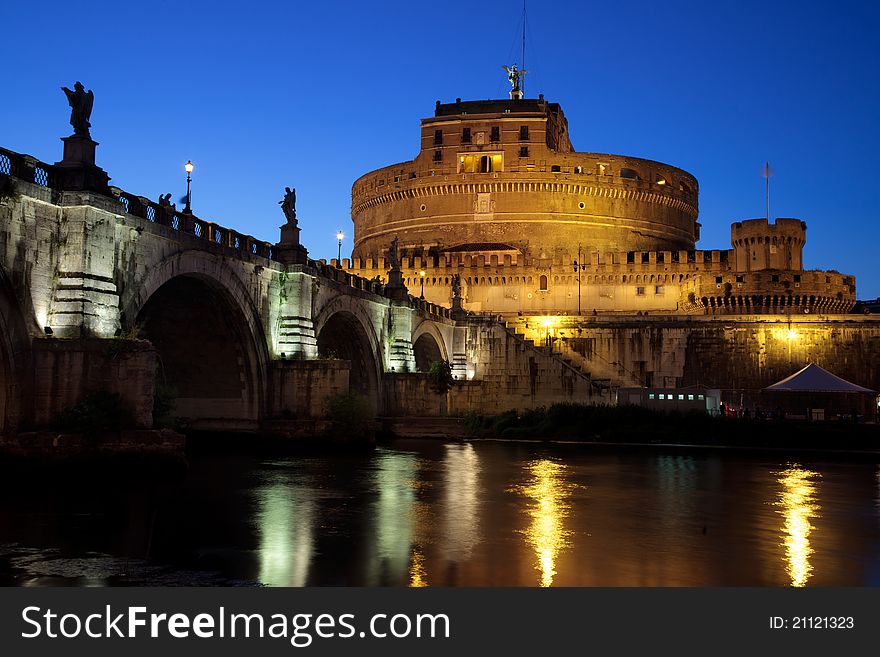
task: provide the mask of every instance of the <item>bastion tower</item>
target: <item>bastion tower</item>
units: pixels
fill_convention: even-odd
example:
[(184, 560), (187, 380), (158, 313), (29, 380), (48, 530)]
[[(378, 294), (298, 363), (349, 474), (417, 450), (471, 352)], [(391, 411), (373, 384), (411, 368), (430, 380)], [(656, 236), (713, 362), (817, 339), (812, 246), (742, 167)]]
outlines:
[[(628, 156), (575, 151), (562, 107), (543, 98), (527, 99), (512, 91), (509, 99), (436, 103), (434, 116), (421, 120), (421, 146), (415, 159), (374, 170), (358, 178), (352, 186), (353, 254), (346, 266), (362, 276), (386, 278), (389, 267), (389, 248), (396, 237), (402, 276), (411, 293), (443, 305), (450, 305), (452, 276), (460, 275), (464, 309), (513, 315), (627, 312), (697, 313), (710, 312), (777, 312), (786, 302), (803, 299), (809, 309), (844, 312), (854, 304), (854, 279), (834, 272), (803, 272), (801, 255), (807, 224), (795, 219), (750, 220), (733, 224), (733, 250), (697, 251), (700, 229), (698, 221), (698, 181), (690, 173), (665, 163)], [(776, 293), (772, 285), (788, 283)], [(770, 269), (776, 274), (755, 274)]]

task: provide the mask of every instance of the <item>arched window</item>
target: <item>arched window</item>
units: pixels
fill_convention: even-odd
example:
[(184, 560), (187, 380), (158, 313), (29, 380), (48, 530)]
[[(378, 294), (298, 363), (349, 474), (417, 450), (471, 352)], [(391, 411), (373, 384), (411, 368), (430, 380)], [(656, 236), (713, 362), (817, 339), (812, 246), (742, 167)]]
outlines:
[(548, 277), (545, 275), (541, 275), (539, 279), (539, 290), (542, 291), (547, 291), (548, 289)]
[(619, 174), (620, 177), (623, 178), (637, 180), (641, 179), (640, 175), (634, 169), (628, 168), (621, 168)]

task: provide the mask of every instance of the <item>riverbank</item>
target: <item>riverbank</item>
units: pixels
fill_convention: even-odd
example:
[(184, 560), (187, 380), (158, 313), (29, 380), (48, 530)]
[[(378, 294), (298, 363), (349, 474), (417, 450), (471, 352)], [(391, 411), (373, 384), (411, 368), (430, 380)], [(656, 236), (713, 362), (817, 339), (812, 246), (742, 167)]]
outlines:
[(816, 422), (772, 421), (743, 418), (713, 417), (703, 413), (659, 413), (646, 408), (627, 406), (618, 407), (559, 404), (519, 414), (508, 412), (491, 416), (471, 416), (466, 419), (468, 434), (474, 440), (534, 441), (538, 437), (543, 441), (586, 443), (606, 446), (671, 447), (789, 451), (826, 451), (874, 454), (880, 453), (880, 425), (837, 422)]

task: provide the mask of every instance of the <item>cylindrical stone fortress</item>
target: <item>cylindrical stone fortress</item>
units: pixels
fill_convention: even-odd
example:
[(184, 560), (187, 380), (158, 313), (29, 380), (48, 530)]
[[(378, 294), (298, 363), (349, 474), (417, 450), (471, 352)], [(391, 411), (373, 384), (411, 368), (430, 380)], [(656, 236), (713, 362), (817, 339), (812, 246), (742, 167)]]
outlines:
[(355, 230), (353, 257), (364, 261), (385, 257), (392, 238), (398, 237), (401, 256), (435, 256), (447, 250), (476, 252), (514, 250), (529, 258), (550, 258), (575, 251), (580, 244), (584, 253), (635, 251), (691, 250), (699, 237), (697, 180), (685, 171), (655, 161), (616, 155), (574, 152), (569, 138), (566, 120), (558, 104), (536, 99), (457, 102), (437, 105), (434, 117), (421, 120), (421, 151), (414, 160), (373, 171), (359, 178), (352, 187), (352, 214)]

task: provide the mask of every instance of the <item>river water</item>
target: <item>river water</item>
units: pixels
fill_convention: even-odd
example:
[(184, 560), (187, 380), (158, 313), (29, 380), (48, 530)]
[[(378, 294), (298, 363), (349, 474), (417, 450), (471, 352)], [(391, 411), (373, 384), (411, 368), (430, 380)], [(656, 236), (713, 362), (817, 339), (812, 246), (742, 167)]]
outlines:
[(436, 441), (399, 441), (361, 455), (303, 455), (268, 458), (217, 453), (192, 457), (190, 469), (183, 479), (164, 481), (36, 478), (4, 485), (0, 502), (0, 585), (73, 585), (466, 586), (875, 586), (880, 584), (880, 466), (874, 461), (697, 451), (608, 451), (589, 446), (524, 443), (447, 443)]

